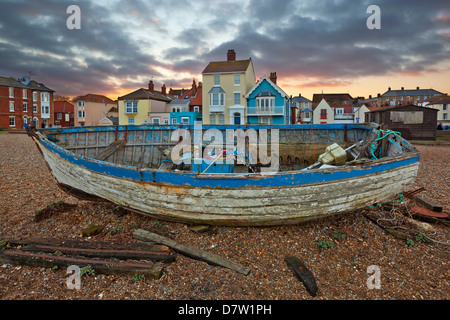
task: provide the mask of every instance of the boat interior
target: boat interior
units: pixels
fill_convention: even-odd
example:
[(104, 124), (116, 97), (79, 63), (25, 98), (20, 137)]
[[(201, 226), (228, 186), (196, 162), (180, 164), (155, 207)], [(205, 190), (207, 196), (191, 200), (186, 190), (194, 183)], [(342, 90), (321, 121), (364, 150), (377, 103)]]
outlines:
[[(354, 165), (370, 159), (379, 159), (396, 156), (415, 150), (410, 144), (392, 131), (382, 130), (377, 124), (351, 125), (301, 125), (279, 126), (211, 126), (203, 125), (201, 130), (194, 130), (194, 126), (161, 126), (153, 125), (131, 126), (107, 126), (37, 129), (41, 135), (59, 146), (80, 156), (122, 165), (137, 167), (141, 170), (150, 169), (169, 171), (186, 171), (200, 173), (259, 173), (262, 168), (272, 166), (278, 160), (277, 171), (285, 171), (306, 170), (345, 165)], [(179, 147), (184, 143), (184, 148)]]

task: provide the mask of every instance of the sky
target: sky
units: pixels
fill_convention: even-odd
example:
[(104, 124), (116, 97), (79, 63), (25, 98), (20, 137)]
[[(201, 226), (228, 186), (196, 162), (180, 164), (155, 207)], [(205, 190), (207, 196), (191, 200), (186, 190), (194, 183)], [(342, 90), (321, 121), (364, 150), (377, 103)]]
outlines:
[[(390, 87), (396, 89), (432, 88), (443, 93), (450, 93), (450, 0), (222, 0), (117, 0), (113, 1), (39, 0), (30, 1), (0, 0), (0, 76), (19, 78), (24, 74), (54, 90), (56, 95), (73, 97), (90, 93), (103, 94), (112, 99), (146, 86), (151, 79), (158, 91), (163, 84), (168, 88), (190, 88), (193, 79), (200, 83), (202, 70), (212, 61), (225, 61), (227, 49), (234, 49), (238, 60), (252, 58), (256, 79), (276, 71), (279, 85), (287, 94), (294, 96), (301, 95), (311, 100), (314, 93), (348, 93), (355, 97), (382, 94)], [(80, 7), (80, 29), (68, 29), (67, 22), (73, 22), (73, 11), (66, 12), (71, 4)], [(379, 29), (368, 29), (367, 20), (373, 21), (373, 12), (366, 9), (375, 4), (380, 10)]]

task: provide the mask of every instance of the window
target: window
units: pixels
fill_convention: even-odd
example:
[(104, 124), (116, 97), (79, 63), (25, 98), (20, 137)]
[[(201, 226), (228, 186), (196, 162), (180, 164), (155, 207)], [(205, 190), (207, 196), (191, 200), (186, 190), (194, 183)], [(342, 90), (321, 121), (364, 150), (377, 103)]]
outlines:
[(189, 117), (182, 117), (181, 120), (181, 124), (188, 125), (189, 123)]
[(220, 77), (219, 75), (215, 75), (214, 78), (214, 86), (220, 86)]
[(81, 110), (79, 110), (78, 113), (78, 118), (85, 118), (85, 111)]
[(44, 105), (42, 106), (41, 107), (41, 114), (42, 114), (45, 115), (43, 114), (48, 115), (50, 113), (49, 110), (49, 106), (45, 105)]
[(447, 104), (443, 104), (443, 111), (447, 111)]
[(264, 124), (271, 124), (271, 117), (259, 117), (259, 123)]
[(23, 99), (27, 99), (27, 89), (24, 89), (22, 90), (23, 94)]
[(234, 95), (234, 104), (236, 105), (240, 105), (240, 92), (235, 92)]
[(164, 124), (167, 125), (169, 124), (169, 119), (164, 119)]
[(218, 115), (219, 120), (218, 121), (219, 124), (224, 124), (225, 123), (224, 120), (224, 113), (223, 115), (222, 113)]
[(85, 106), (85, 102), (83, 101), (78, 101), (77, 104), (78, 107), (84, 107)]
[(58, 120), (62, 120), (62, 113), (57, 113), (57, 118)]
[(172, 124), (175, 125), (177, 124), (177, 119), (176, 118), (172, 118)]
[(10, 98), (14, 98), (14, 88), (13, 87), (9, 87), (9, 96)]
[(448, 114), (447, 113), (443, 113), (443, 120), (448, 120)]
[(10, 116), (9, 119), (9, 126), (11, 127), (15, 127), (15, 118), (14, 116)]
[(10, 112), (14, 112), (14, 103), (15, 102), (11, 101), (9, 103), (9, 110)]
[(152, 121), (153, 124), (159, 125), (160, 123), (160, 119), (158, 118), (153, 118)]
[(194, 106), (194, 112), (199, 112), (199, 106)]
[(240, 84), (240, 74), (235, 74), (234, 77), (234, 84), (235, 86), (239, 86)]
[(181, 112), (181, 107), (172, 107), (172, 112)]
[(216, 124), (216, 114), (212, 113), (214, 114), (210, 114), (210, 124)]
[(37, 106), (35, 103), (33, 106), (33, 113), (37, 113)]
[(24, 102), (23, 105), (23, 112), (28, 112), (27, 102)]
[(305, 111), (307, 112), (304, 112), (304, 118), (310, 118), (311, 116), (309, 111)]
[(135, 120), (134, 117), (130, 117), (129, 119), (128, 117), (128, 125), (134, 125), (135, 124)]
[(32, 94), (33, 96), (33, 101), (37, 101), (37, 92), (34, 91)]
[(336, 113), (337, 115), (341, 115), (344, 114), (344, 109), (342, 108), (336, 108)]
[(210, 106), (224, 106), (224, 94), (222, 93), (214, 93), (210, 94)]
[(262, 98), (257, 98), (256, 101), (257, 108), (262, 112), (268, 112), (272, 109), (273, 109), (275, 98), (273, 97), (266, 97)]
[(23, 119), (23, 123), (26, 124), (28, 124), (28, 118), (25, 116)]
[(125, 104), (125, 113), (129, 113), (127, 114), (134, 113), (138, 113), (138, 102), (136, 101), (127, 101)]
[(41, 101), (46, 102), (50, 101), (49, 100), (49, 94), (45, 92), (41, 93)]
[(321, 109), (320, 112), (320, 119), (327, 119), (327, 110), (325, 109)]

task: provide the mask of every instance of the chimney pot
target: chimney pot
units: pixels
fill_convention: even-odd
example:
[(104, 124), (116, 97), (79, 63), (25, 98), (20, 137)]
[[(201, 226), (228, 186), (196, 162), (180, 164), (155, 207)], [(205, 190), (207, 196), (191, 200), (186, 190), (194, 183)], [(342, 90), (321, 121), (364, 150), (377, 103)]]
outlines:
[(153, 93), (154, 93), (154, 85), (152, 80), (150, 80), (148, 84), (148, 90)]
[(229, 49), (227, 53), (227, 61), (235, 61), (236, 59), (236, 54), (234, 50), (233, 49)]
[(277, 82), (277, 77), (276, 72), (271, 72), (270, 75), (270, 79), (275, 85)]

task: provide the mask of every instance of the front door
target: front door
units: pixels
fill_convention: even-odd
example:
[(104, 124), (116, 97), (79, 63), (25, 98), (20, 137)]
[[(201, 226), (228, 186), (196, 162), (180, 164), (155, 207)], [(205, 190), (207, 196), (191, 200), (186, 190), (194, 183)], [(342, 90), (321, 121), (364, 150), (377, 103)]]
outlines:
[(234, 113), (234, 124), (241, 124), (241, 120), (240, 113)]

